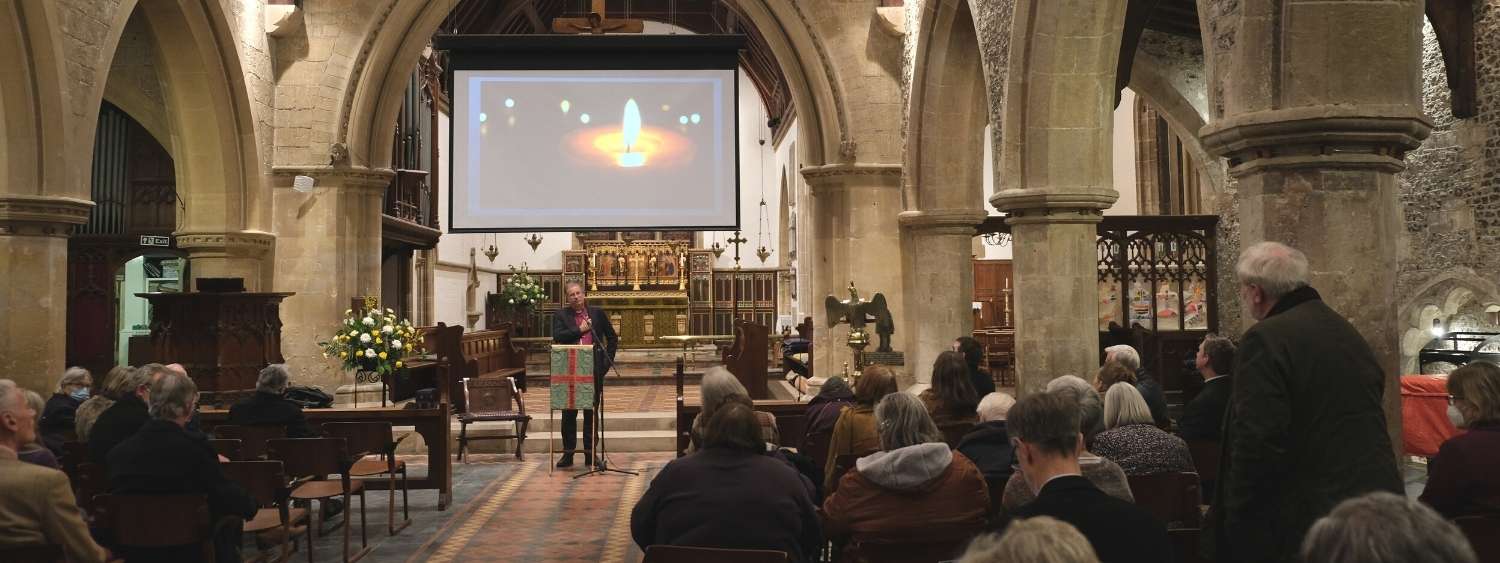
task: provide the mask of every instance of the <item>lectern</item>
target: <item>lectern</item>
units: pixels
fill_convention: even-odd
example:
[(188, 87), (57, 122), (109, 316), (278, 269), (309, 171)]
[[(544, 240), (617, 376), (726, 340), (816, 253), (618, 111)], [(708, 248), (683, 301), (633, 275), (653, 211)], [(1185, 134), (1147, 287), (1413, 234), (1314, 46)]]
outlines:
[(283, 362), (280, 337), (282, 324), (278, 314), (281, 301), (294, 293), (190, 292), (186, 293), (137, 293), (150, 303), (150, 338), (152, 359), (164, 363), (175, 362), (183, 365), (202, 393), (200, 402), (206, 405), (228, 404), (254, 391), (259, 370), (270, 364)]

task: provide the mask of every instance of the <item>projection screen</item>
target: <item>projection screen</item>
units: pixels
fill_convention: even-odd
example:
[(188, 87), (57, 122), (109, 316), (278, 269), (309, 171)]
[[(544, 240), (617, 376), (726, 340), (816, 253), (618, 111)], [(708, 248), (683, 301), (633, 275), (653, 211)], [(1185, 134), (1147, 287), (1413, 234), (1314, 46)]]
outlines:
[[(449, 232), (531, 232), (609, 230), (692, 230), (738, 228), (737, 57), (703, 57), (701, 36), (589, 37), (530, 37), (517, 44), (514, 36), (498, 36), (490, 51), (450, 48), (452, 105)], [(735, 53), (733, 41), (720, 43), (722, 52)], [(548, 42), (554, 49), (538, 48)]]

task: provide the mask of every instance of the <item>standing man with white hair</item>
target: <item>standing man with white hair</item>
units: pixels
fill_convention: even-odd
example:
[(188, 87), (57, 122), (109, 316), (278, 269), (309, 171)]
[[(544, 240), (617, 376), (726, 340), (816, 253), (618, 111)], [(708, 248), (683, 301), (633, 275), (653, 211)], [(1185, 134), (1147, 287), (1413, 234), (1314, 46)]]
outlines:
[(1237, 265), (1240, 301), (1257, 322), (1245, 334), (1236, 355), (1231, 403), (1226, 419), (1224, 447), (1219, 480), (1205, 538), (1218, 561), (1295, 562), (1304, 535), (1315, 520), (1344, 500), (1374, 491), (1402, 492), (1403, 486), (1388, 434), (1382, 399), (1386, 377), (1368, 343), (1345, 318), (1325, 304), (1308, 282), (1308, 264), (1304, 253), (1277, 242), (1261, 242), (1244, 250)]

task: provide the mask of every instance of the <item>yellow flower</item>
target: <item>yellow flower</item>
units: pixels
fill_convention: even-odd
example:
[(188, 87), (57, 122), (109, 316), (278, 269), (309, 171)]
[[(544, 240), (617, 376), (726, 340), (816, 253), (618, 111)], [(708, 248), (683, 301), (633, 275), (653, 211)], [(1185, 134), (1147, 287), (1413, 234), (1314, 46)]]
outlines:
[(339, 353), (339, 357), (342, 359), (346, 359), (348, 355), (348, 351), (342, 351), (340, 352)]
[(396, 368), (400, 368), (403, 367), (403, 362), (402, 362), (398, 360), (394, 364)]
[(379, 352), (378, 355), (379, 359), (383, 360), (388, 358), (387, 357), (387, 353), (385, 352)]
[(405, 348), (406, 351), (411, 351), (412, 349), (412, 345), (410, 344), (406, 344), (404, 348)]
[(377, 336), (373, 339), (375, 344), (380, 344), (383, 342), (381, 338)]

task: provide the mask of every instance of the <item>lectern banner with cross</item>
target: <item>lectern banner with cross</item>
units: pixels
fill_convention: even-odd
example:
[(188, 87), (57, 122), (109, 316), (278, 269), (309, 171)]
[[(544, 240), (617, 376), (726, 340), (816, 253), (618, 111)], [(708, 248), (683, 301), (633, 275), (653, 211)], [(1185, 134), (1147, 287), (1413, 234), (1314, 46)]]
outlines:
[(594, 355), (592, 345), (553, 345), (550, 352), (550, 408), (556, 410), (592, 410), (595, 400)]

